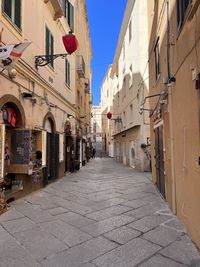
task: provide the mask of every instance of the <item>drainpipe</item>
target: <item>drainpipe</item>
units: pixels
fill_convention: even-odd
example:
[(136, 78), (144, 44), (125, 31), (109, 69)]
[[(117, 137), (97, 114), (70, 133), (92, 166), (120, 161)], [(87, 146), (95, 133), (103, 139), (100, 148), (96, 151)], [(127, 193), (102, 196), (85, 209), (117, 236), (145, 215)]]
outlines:
[[(174, 154), (174, 137), (173, 132), (174, 134), (173, 120), (172, 111), (173, 113), (172, 100), (172, 86), (168, 87), (168, 91), (169, 109), (169, 113), (170, 131), (170, 141), (171, 159), (172, 177), (172, 209), (175, 215), (177, 212), (176, 193), (176, 186), (175, 173)], [(169, 4), (169, 0), (166, 1), (167, 7), (167, 61), (168, 79), (172, 78), (171, 77), (170, 60), (170, 23)]]

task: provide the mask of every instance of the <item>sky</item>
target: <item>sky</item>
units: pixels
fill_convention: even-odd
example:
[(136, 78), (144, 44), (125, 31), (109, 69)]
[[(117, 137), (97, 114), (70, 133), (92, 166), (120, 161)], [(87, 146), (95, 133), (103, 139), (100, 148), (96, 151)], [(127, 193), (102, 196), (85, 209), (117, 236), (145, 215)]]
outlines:
[(109, 64), (112, 64), (115, 53), (116, 48), (118, 39), (127, 1), (128, 0), (86, 0), (89, 23), (90, 34), (92, 43), (92, 49), (93, 57), (91, 65), (92, 69), (92, 87), (93, 101), (93, 105), (98, 105), (100, 101), (100, 90), (103, 79)]

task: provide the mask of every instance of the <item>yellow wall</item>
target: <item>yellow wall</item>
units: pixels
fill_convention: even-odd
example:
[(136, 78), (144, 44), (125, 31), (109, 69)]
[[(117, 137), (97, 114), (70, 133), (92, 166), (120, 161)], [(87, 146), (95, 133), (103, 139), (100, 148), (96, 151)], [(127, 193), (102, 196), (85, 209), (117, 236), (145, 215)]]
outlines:
[[(161, 111), (164, 130), (164, 153), (167, 199), (170, 205), (180, 218), (190, 233), (194, 241), (200, 246), (200, 208), (199, 210), (200, 196), (199, 192), (200, 184), (200, 165), (198, 165), (198, 159), (200, 155), (200, 129), (199, 120), (200, 116), (198, 107), (200, 99), (198, 95), (198, 91), (195, 88), (195, 81), (192, 77), (194, 68), (198, 74), (200, 70), (200, 54), (199, 56), (200, 46), (199, 40), (200, 34), (200, 9), (199, 7), (194, 17), (190, 17), (193, 8), (189, 8), (188, 13), (182, 28), (177, 31), (176, 4), (176, 0), (169, 1), (170, 39), (170, 66), (171, 76), (176, 77), (176, 82), (170, 86), (166, 86), (164, 82), (168, 76), (167, 69), (167, 55), (166, 51), (167, 37), (167, 10), (166, 1), (157, 1), (158, 5), (153, 8), (153, 1), (148, 1), (149, 9), (149, 55), (150, 59), (149, 63), (150, 67), (150, 95), (164, 91), (169, 95), (166, 98), (166, 104), (162, 105)], [(153, 47), (154, 49), (155, 41), (158, 36), (160, 37), (160, 52), (161, 70), (160, 77), (156, 82), (155, 77), (155, 61)], [(156, 181), (154, 143), (154, 138), (153, 127), (156, 127), (156, 122), (152, 118), (151, 137), (152, 153), (153, 180)], [(156, 97), (151, 99), (150, 103), (150, 107), (154, 109), (159, 99)], [(196, 1), (192, 1), (194, 7)]]

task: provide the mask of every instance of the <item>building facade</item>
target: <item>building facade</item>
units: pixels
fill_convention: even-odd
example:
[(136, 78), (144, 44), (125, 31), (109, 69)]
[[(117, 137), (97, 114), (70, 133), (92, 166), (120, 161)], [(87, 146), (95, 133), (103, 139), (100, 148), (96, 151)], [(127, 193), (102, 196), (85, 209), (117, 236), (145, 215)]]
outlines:
[(101, 106), (102, 126), (102, 150), (103, 154), (108, 156), (110, 157), (114, 157), (114, 151), (113, 132), (114, 123), (112, 119), (108, 119), (107, 114), (109, 113), (113, 114), (113, 81), (111, 77), (112, 65), (110, 65), (104, 77), (101, 87)]
[(113, 131), (114, 143), (114, 155), (116, 160), (139, 170), (144, 171), (150, 171), (149, 143), (150, 129), (148, 116), (140, 114), (140, 105), (144, 97), (148, 95), (148, 68), (147, 64), (148, 60), (148, 34), (147, 5), (146, 1), (128, 1), (120, 33), (117, 47), (114, 59), (111, 75), (113, 82), (113, 113), (114, 127)]
[(102, 124), (101, 107), (99, 106), (93, 106), (92, 109), (91, 126), (92, 145), (93, 148), (95, 148), (97, 157), (101, 156), (102, 152)]
[(190, 233), (194, 241), (200, 246), (200, 211), (199, 207), (200, 199), (199, 189), (200, 185), (200, 108), (200, 79), (199, 70), (200, 62), (199, 58), (200, 44), (200, 9), (199, 7), (200, 1), (194, 0), (189, 1), (179, 0), (173, 0), (171, 1), (148, 1), (149, 23), (149, 61), (150, 97), (151, 138), (152, 152), (152, 166), (153, 180), (163, 196), (168, 202), (173, 211), (177, 214)]
[(87, 14), (86, 5), (85, 1), (76, 1), (75, 8), (75, 26), (75, 34), (79, 42), (78, 50), (76, 52), (76, 64), (75, 87), (76, 111), (75, 123), (76, 127), (76, 137), (77, 135), (76, 144), (76, 160), (80, 162), (80, 167), (85, 165), (89, 159), (91, 146), (91, 107), (92, 103), (91, 90), (91, 73), (90, 64), (92, 56), (91, 43), (88, 22)]
[[(6, 188), (9, 196), (13, 193), (16, 198), (32, 191), (42, 186), (55, 179), (63, 176), (65, 172), (75, 170), (76, 143), (77, 134), (76, 129), (76, 120), (70, 119), (70, 117), (76, 118), (76, 53), (62, 57), (58, 57), (53, 62), (52, 57), (53, 54), (67, 54), (62, 42), (62, 38), (71, 31), (76, 33), (76, 7), (74, 1), (42, 0), (27, 1), (21, 0), (12, 1), (10, 0), (1, 0), (0, 28), (4, 30), (1, 37), (1, 46), (5, 44), (17, 44), (27, 40), (31, 42), (30, 46), (26, 50), (18, 61), (16, 65), (4, 70), (1, 67), (0, 84), (0, 99), (1, 119), (0, 130), (1, 145), (0, 172), (1, 185)], [(47, 55), (47, 58), (41, 57), (43, 61), (36, 61), (36, 56)], [(88, 24), (81, 25), (87, 31)], [(86, 42), (90, 42), (87, 36)], [(33, 22), (34, 17), (38, 19)], [(48, 60), (49, 64), (45, 65)], [(78, 42), (81, 44), (82, 40)]]

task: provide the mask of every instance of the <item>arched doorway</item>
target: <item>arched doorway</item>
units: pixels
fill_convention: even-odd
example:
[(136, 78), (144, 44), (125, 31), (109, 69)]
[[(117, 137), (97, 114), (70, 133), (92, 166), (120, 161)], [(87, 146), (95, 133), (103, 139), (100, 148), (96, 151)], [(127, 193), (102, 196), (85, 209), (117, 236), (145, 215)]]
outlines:
[[(4, 123), (7, 125), (5, 126), (16, 128), (24, 128), (25, 126), (25, 113), (23, 108), (19, 100), (15, 97), (11, 95), (4, 95), (0, 100), (0, 109), (2, 113), (2, 122), (0, 123)], [(6, 117), (6, 112), (7, 114), (7, 120)]]
[(73, 172), (74, 170), (74, 142), (71, 131), (71, 124), (68, 120), (65, 125), (65, 172)]
[(59, 135), (56, 131), (56, 127), (55, 120), (51, 112), (47, 113), (43, 121), (43, 127), (46, 131), (47, 132), (46, 145), (46, 165), (44, 179), (44, 183), (46, 184), (50, 181), (54, 179), (58, 178), (59, 174)]
[(1, 167), (0, 172), (0, 183), (3, 183), (3, 187), (6, 189), (5, 193), (7, 196), (7, 192), (12, 190), (13, 185), (15, 184), (15, 190), (19, 189), (23, 189), (22, 184), (22, 179), (16, 176), (23, 171), (22, 170), (21, 166), (29, 164), (30, 160), (29, 139), (29, 132), (25, 130), (25, 115), (24, 110), (21, 104), (18, 99), (11, 95), (4, 95), (0, 100), (0, 109), (1, 113), (0, 126), (0, 143), (1, 141), (0, 150), (0, 156), (1, 154), (0, 163)]

